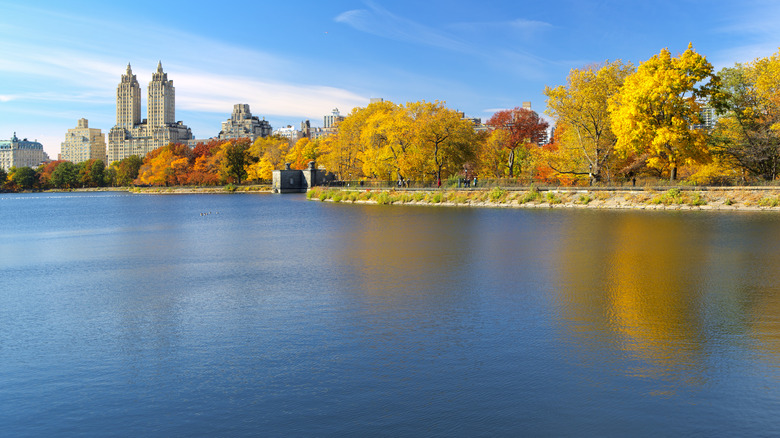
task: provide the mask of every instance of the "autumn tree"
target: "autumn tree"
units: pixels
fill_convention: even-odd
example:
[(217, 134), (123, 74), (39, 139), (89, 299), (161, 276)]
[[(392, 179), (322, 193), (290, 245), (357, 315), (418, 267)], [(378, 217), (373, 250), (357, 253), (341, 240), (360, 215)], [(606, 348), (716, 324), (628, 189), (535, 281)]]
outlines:
[(780, 176), (780, 51), (767, 58), (760, 58), (745, 65), (737, 64), (732, 68), (725, 68), (718, 72), (723, 84), (713, 100), (713, 105), (723, 115), (719, 120), (711, 139), (716, 153), (722, 158), (762, 179), (770, 181)]
[(96, 159), (92, 159), (76, 164), (79, 182), (81, 187), (100, 187), (104, 185), (104, 176), (105, 166), (102, 160)]
[(192, 149), (191, 165), (187, 177), (187, 184), (194, 185), (215, 185), (220, 183), (221, 179), (219, 165), (219, 161), (213, 157), (221, 148), (224, 142), (219, 140), (212, 140), (205, 143), (200, 142)]
[(676, 180), (679, 165), (697, 162), (706, 162), (709, 158), (706, 144), (707, 134), (693, 126), (700, 122), (701, 101), (706, 100), (718, 84), (712, 65), (689, 44), (688, 49), (678, 57), (672, 57), (667, 48), (640, 65), (636, 72), (627, 77), (619, 93), (610, 100), (611, 125), (617, 139), (615, 149), (624, 154), (648, 155), (647, 166), (661, 170), (668, 170), (670, 179)]
[(311, 141), (308, 137), (303, 137), (297, 141), (285, 156), (285, 161), (291, 163), (291, 168), (302, 170), (307, 168), (309, 162), (318, 160), (318, 141)]
[(54, 184), (52, 182), (52, 175), (55, 169), (61, 164), (65, 162), (64, 160), (55, 160), (43, 164), (36, 169), (38, 176), (39, 182), (42, 188), (47, 188), (54, 187)]
[(548, 123), (540, 118), (538, 114), (530, 109), (516, 107), (510, 110), (502, 110), (495, 113), (486, 123), (492, 130), (504, 130), (507, 134), (502, 138), (503, 142), (502, 146), (508, 150), (506, 166), (510, 178), (514, 177), (516, 166), (518, 175), (523, 168), (519, 165), (527, 155), (527, 149), (540, 144), (546, 133)]
[(559, 161), (569, 161), (560, 167), (550, 163), (551, 168), (560, 173), (575, 175), (588, 175), (592, 182), (597, 182), (611, 179), (607, 165), (612, 157), (617, 140), (612, 131), (610, 114), (608, 106), (609, 100), (618, 93), (626, 78), (634, 72), (634, 67), (619, 60), (578, 69), (572, 69), (567, 79), (567, 84), (558, 86), (554, 88), (546, 87), (547, 105), (546, 113), (555, 119), (558, 133), (557, 154)]
[(137, 177), (140, 169), (143, 164), (143, 159), (136, 155), (131, 155), (119, 161), (112, 163), (111, 167), (115, 169), (116, 173), (116, 184), (123, 187), (130, 186)]
[(478, 147), (476, 161), (477, 167), (476, 172), (484, 177), (501, 178), (506, 176), (508, 172), (506, 164), (508, 160), (509, 153), (509, 149), (503, 146), (508, 142), (509, 133), (505, 130), (496, 129), (484, 134), (482, 139), (477, 144)]
[(397, 105), (388, 101), (370, 103), (366, 108), (354, 108), (350, 113), (338, 126), (338, 133), (333, 137), (322, 143), (319, 150), (321, 163), (330, 169), (342, 179), (358, 179), (365, 176), (375, 176), (384, 175), (387, 170), (393, 167), (386, 163), (392, 159), (392, 153), (386, 149), (387, 143), (385, 128), (389, 126), (389, 118), (397, 109)]
[(289, 149), (289, 140), (278, 136), (258, 137), (248, 149), (248, 153), (251, 158), (250, 163), (245, 166), (248, 180), (263, 181), (268, 181), (272, 179), (272, 174), (273, 170), (283, 168), (285, 158)]
[(384, 179), (384, 175), (388, 175), (388, 180), (393, 180), (393, 174), (398, 181), (406, 181), (413, 175), (422, 180), (424, 172), (424, 165), (421, 161), (420, 156), (412, 153), (414, 133), (414, 114), (409, 108), (389, 102), (380, 102), (370, 105), (367, 109), (359, 137), (360, 148), (358, 156), (363, 165), (362, 169), (365, 176)]
[(222, 145), (222, 149), (221, 174), (226, 182), (233, 182), (240, 184), (247, 177), (247, 173), (245, 166), (249, 161), (248, 149), (250, 145), (248, 139), (239, 139), (237, 140), (228, 142)]
[(456, 174), (461, 171), (463, 165), (474, 158), (476, 136), (472, 122), (463, 118), (459, 112), (446, 108), (442, 102), (427, 103), (423, 101), (407, 103), (406, 108), (413, 116), (413, 129), (414, 139), (413, 144), (420, 146), (409, 150), (406, 154), (420, 154), (418, 161), (422, 161), (427, 173), (432, 175), (437, 182), (441, 182), (443, 178)]
[(171, 144), (158, 148), (149, 152), (143, 159), (143, 165), (140, 167), (136, 184), (161, 185), (175, 185), (186, 184), (188, 179), (189, 164), (192, 153), (187, 145), (170, 143)]

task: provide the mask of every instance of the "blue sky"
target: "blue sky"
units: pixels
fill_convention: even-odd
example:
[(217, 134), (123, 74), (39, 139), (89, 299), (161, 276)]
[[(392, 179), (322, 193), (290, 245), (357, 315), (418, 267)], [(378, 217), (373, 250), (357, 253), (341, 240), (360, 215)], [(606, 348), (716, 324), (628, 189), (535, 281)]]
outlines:
[(684, 51), (689, 41), (718, 68), (774, 54), (780, 44), (780, 1), (715, 1), (549, 0), (545, 1), (373, 0), (212, 2), (170, 1), (0, 1), (0, 140), (17, 136), (40, 140), (51, 157), (56, 158), (67, 130), (83, 117), (106, 134), (115, 122), (116, 87), (129, 62), (142, 87), (142, 117), (146, 117), (146, 86), (159, 60), (176, 88), (176, 118), (191, 127), (197, 139), (216, 136), (236, 103), (249, 103), (253, 115), (267, 118), (274, 128), (311, 119), (313, 126), (322, 126), (322, 117), (337, 107), (344, 114), (378, 96), (397, 103), (421, 100), (438, 100), (473, 117), (488, 118), (493, 112), (529, 101), (538, 112), (545, 110), (544, 87), (564, 84), (570, 69), (619, 58), (638, 64), (667, 47), (675, 54)]

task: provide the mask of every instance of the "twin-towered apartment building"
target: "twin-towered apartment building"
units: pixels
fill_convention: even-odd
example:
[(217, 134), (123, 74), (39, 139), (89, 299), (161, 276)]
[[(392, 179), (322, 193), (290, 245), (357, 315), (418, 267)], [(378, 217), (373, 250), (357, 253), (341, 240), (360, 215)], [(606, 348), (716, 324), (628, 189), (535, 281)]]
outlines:
[[(69, 129), (61, 146), (61, 159), (77, 163), (92, 159), (100, 159), (108, 164), (133, 155), (143, 156), (153, 150), (171, 143), (181, 143), (193, 146), (198, 142), (207, 141), (194, 139), (191, 129), (181, 122), (175, 120), (175, 88), (164, 72), (160, 61), (148, 85), (147, 118), (141, 119), (141, 89), (138, 81), (129, 64), (117, 88), (116, 125), (109, 130), (107, 143), (100, 129), (89, 128), (87, 119), (80, 119), (76, 128)], [(265, 137), (272, 134), (272, 128), (269, 122), (252, 115), (248, 104), (235, 104), (230, 119), (222, 123), (219, 139)], [(300, 132), (294, 139), (287, 132), (278, 132), (293, 141), (300, 137)], [(333, 116), (324, 116), (327, 124)], [(315, 139), (318, 132), (309, 135)], [(335, 116), (339, 117), (336, 109)]]

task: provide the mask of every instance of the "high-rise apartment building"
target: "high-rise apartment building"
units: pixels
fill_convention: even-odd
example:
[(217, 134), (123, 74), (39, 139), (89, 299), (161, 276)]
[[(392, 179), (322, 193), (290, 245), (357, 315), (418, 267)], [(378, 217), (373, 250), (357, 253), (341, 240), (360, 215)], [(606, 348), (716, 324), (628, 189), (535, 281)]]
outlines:
[(218, 136), (221, 139), (249, 138), (253, 141), (259, 137), (266, 137), (272, 134), (272, 128), (269, 122), (265, 120), (261, 120), (251, 114), (248, 104), (235, 104), (232, 113), (231, 118), (222, 123), (222, 129)]
[(324, 123), (323, 128), (327, 129), (331, 128), (335, 128), (337, 124), (345, 119), (345, 116), (342, 116), (337, 108), (332, 110), (331, 115), (325, 115), (323, 119)]
[(107, 160), (105, 136), (100, 129), (93, 128), (89, 128), (87, 119), (83, 118), (79, 120), (76, 128), (69, 129), (65, 136), (65, 140), (61, 145), (61, 159), (73, 162), (78, 163), (92, 159), (99, 159), (105, 163)]
[(162, 68), (160, 62), (148, 86), (147, 119), (141, 120), (141, 110), (140, 87), (129, 63), (117, 89), (117, 123), (108, 133), (108, 164), (133, 155), (143, 156), (155, 149), (171, 143), (184, 143), (193, 138), (191, 129), (181, 122), (175, 122), (175, 91), (172, 80), (168, 80), (167, 75)]
[(161, 63), (158, 63), (157, 71), (152, 75), (152, 80), (149, 84), (148, 89), (148, 124), (151, 126), (166, 126), (175, 124), (175, 90), (172, 80), (168, 80), (167, 75), (162, 69)]

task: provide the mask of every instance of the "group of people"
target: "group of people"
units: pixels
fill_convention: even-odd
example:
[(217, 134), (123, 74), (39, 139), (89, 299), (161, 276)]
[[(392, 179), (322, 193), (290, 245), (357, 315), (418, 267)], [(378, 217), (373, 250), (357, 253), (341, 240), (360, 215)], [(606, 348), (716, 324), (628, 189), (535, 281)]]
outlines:
[(477, 179), (476, 177), (470, 178), (466, 177), (468, 178), (463, 178), (459, 179), (458, 187), (463, 187), (467, 188), (472, 187), (476, 187), (477, 185)]

